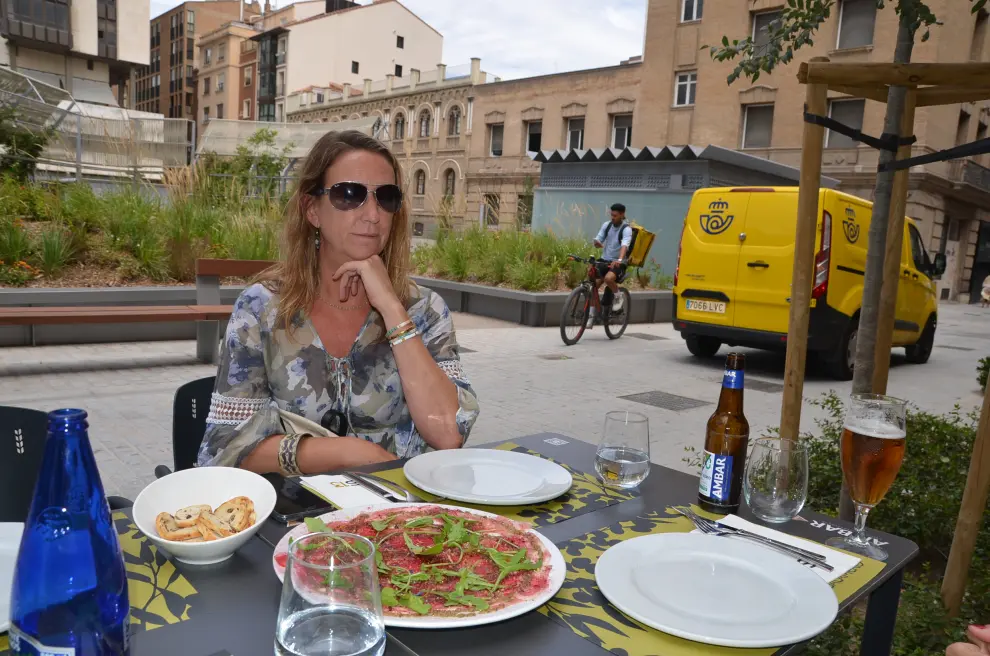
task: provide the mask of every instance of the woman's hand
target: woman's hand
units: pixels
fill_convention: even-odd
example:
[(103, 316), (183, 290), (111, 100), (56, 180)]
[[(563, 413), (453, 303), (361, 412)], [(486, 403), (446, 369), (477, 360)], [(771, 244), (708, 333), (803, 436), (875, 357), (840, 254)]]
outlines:
[(365, 260), (357, 260), (346, 263), (335, 272), (332, 279), (340, 284), (340, 302), (344, 303), (358, 295), (362, 285), (371, 305), (382, 314), (400, 304), (396, 296), (385, 265), (377, 254)]
[(990, 655), (990, 626), (971, 625), (967, 631), (967, 636), (971, 642), (969, 643), (955, 643), (949, 646), (946, 651), (946, 656), (983, 656)]

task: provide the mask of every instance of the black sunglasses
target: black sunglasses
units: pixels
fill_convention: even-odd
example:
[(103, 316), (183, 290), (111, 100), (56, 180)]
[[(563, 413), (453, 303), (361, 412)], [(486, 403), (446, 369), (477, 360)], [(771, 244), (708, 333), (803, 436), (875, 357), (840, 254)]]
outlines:
[(402, 189), (396, 184), (384, 184), (371, 189), (361, 182), (347, 182), (338, 182), (327, 188), (318, 188), (309, 193), (315, 196), (326, 195), (334, 208), (343, 211), (350, 211), (361, 207), (367, 200), (370, 191), (374, 196), (380, 208), (386, 212), (395, 213), (399, 211), (402, 203)]

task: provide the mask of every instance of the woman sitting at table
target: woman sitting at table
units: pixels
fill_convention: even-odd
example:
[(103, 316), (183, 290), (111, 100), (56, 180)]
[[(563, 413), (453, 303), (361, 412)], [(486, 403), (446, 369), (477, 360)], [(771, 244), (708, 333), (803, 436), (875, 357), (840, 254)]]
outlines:
[[(463, 371), (450, 312), (441, 297), (407, 278), (410, 242), (407, 212), (401, 189), (402, 173), (398, 161), (382, 143), (360, 132), (348, 131), (327, 133), (311, 149), (300, 172), (298, 184), (288, 204), (281, 262), (262, 275), (262, 282), (249, 286), (238, 297), (224, 338), (218, 374), (198, 464), (235, 466), (261, 473), (274, 472), (291, 475), (329, 471), (417, 455), (428, 448), (446, 449), (462, 447), (479, 412), (478, 401)], [(309, 435), (292, 420), (298, 415), (332, 432), (331, 437)]]

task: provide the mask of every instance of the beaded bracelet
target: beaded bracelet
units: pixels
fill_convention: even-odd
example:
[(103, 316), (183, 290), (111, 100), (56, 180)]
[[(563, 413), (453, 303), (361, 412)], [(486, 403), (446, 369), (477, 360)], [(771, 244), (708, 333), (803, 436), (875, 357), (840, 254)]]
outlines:
[(408, 327), (394, 333), (388, 337), (389, 341), (392, 342), (396, 340), (418, 332), (417, 328), (413, 325)]
[(409, 329), (415, 329), (415, 324), (410, 320), (406, 320), (387, 331), (386, 335), (386, 339), (390, 340), (397, 336), (397, 334), (401, 332), (403, 333), (408, 332)]
[(410, 339), (419, 335), (419, 332), (414, 329), (410, 332), (399, 336), (390, 340), (390, 344), (393, 348), (405, 341)]

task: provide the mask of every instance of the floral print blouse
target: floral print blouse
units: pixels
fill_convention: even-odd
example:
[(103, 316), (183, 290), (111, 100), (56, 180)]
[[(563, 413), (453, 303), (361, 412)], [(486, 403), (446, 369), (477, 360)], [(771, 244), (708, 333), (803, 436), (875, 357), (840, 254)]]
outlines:
[[(347, 357), (336, 358), (327, 353), (308, 316), (300, 312), (294, 319), (292, 333), (275, 324), (279, 295), (260, 283), (245, 289), (236, 301), (221, 349), (221, 361), (197, 465), (237, 466), (267, 436), (286, 433), (278, 410), (291, 412), (319, 424), (326, 414), (335, 412), (348, 418), (352, 435), (374, 442), (400, 458), (416, 456), (429, 448), (416, 429), (404, 397), (402, 385), (381, 315), (372, 308)], [(451, 315), (441, 296), (426, 288), (415, 286), (406, 309), (433, 358), (457, 387), (459, 407), (456, 418), (458, 428), (465, 441), (479, 413), (478, 400), (462, 368)]]

